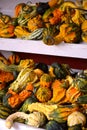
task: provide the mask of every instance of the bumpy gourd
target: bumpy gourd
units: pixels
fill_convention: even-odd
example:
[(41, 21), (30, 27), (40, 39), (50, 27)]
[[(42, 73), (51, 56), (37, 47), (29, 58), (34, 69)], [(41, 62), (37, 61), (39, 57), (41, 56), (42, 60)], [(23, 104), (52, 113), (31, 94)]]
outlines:
[(52, 82), (52, 78), (49, 74), (45, 73), (40, 77), (40, 85), (44, 87), (48, 87), (49, 88), (50, 87)]
[(52, 96), (52, 92), (50, 88), (44, 87), (40, 86), (42, 87), (39, 87), (35, 94), (37, 98), (40, 102), (46, 102), (50, 100)]

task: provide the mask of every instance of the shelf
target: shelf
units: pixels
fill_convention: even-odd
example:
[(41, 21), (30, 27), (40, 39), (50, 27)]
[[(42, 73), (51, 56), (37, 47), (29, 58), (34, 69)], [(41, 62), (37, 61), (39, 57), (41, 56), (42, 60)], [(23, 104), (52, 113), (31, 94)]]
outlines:
[[(20, 123), (15, 122), (13, 125), (14, 126), (10, 129), (13, 130), (44, 130), (46, 129), (37, 128), (27, 125)], [(5, 121), (6, 120), (0, 119), (0, 130), (8, 130), (8, 129), (5, 125)]]
[(42, 41), (24, 40), (16, 39), (8, 39), (0, 38), (0, 50), (12, 51), (17, 52), (33, 53), (40, 54), (48, 55), (59, 56), (71, 57), (80, 58), (87, 59), (87, 45), (86, 43), (76, 44), (61, 43), (58, 45), (49, 46), (44, 44)]
[[(25, 40), (17, 39), (10, 39), (10, 38), (8, 39), (0, 38), (0, 50), (8, 51), (21, 52), (29, 53), (38, 54), (51, 55), (56, 56), (73, 57), (78, 58), (87, 59), (87, 43), (75, 44), (62, 43), (58, 45), (49, 46), (44, 44), (42, 41)], [(1, 9), (0, 11), (6, 14), (8, 14), (14, 16), (14, 9), (16, 5), (16, 4), (20, 3), (20, 0), (9, 0), (9, 2), (10, 4), (7, 3), (6, 0), (0, 0), (0, 9)], [(37, 1), (41, 1), (39, 0), (32, 0), (32, 3), (36, 3)], [(21, 2), (29, 2), (26, 0), (21, 0)], [(47, 0), (41, 0), (44, 2), (49, 1)]]

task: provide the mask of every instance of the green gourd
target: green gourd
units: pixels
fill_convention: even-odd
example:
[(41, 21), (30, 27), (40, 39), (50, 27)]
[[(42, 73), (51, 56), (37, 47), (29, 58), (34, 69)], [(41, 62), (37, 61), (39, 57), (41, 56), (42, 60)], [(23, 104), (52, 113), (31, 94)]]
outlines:
[(73, 125), (75, 126), (68, 127), (68, 130), (82, 130), (82, 126), (79, 124), (77, 125)]
[(0, 117), (1, 119), (5, 119), (12, 113), (11, 109), (7, 107), (0, 103)]
[(61, 124), (60, 124), (57, 122), (53, 120), (50, 120), (46, 125), (46, 130), (64, 130), (64, 129)]

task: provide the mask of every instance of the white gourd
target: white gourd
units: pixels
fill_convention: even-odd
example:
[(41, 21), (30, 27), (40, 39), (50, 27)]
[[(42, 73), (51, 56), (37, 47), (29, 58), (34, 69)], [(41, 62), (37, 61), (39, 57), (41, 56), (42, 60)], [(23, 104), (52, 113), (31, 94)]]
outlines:
[(43, 125), (44, 125), (44, 124), (46, 120), (46, 118), (44, 114), (39, 112), (32, 112), (34, 113), (30, 113), (28, 117), (28, 120), (26, 124), (31, 125), (29, 126), (39, 127)]
[(17, 117), (19, 117), (23, 119), (25, 119), (25, 124), (36, 127), (39, 127), (43, 125), (46, 121), (46, 117), (43, 113), (39, 112), (35, 112), (28, 114), (27, 114), (23, 112), (16, 112), (8, 116), (5, 123), (6, 127), (10, 129), (13, 125), (14, 121)]
[(76, 111), (72, 113), (68, 116), (67, 120), (67, 124), (68, 126), (72, 126), (80, 124), (83, 126), (86, 124), (86, 116), (82, 113), (78, 111)]

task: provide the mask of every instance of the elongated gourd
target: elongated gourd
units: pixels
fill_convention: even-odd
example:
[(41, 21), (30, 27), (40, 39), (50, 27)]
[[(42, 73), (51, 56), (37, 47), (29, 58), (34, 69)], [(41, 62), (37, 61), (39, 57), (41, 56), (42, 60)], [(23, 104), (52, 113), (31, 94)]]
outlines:
[(44, 113), (44, 114), (47, 118), (49, 120), (54, 120), (61, 123), (66, 122), (68, 116), (73, 112), (79, 109), (78, 107), (79, 106), (74, 104), (72, 105), (65, 105), (61, 106), (63, 105), (52, 104), (50, 105), (46, 103), (42, 103), (36, 102), (37, 103), (33, 103), (28, 105), (28, 109), (30, 112), (37, 111)]

